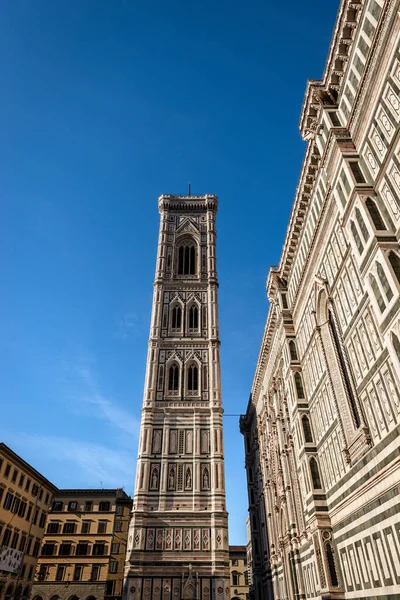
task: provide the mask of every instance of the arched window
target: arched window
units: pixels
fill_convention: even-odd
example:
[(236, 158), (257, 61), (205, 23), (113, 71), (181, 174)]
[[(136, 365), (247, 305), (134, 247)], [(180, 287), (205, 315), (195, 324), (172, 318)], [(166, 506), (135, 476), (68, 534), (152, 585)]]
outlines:
[(318, 465), (316, 459), (312, 456), (309, 461), (311, 475), (312, 479), (313, 487), (315, 489), (321, 489), (322, 487), (321, 482)]
[(296, 389), (297, 397), (300, 399), (304, 399), (304, 391), (301, 376), (299, 372), (294, 373), (294, 378)]
[(193, 363), (189, 365), (188, 370), (188, 391), (194, 392), (198, 391), (199, 384), (198, 377), (198, 368), (196, 364)]
[(179, 367), (177, 363), (173, 363), (169, 368), (168, 377), (168, 390), (171, 391), (177, 391), (179, 387)]
[(304, 435), (305, 443), (309, 443), (313, 442), (313, 438), (310, 424), (309, 419), (307, 415), (302, 416), (302, 423)]
[(180, 306), (179, 305), (175, 305), (172, 309), (171, 322), (171, 328), (176, 330), (180, 330), (181, 329), (182, 319), (182, 310)]
[(331, 585), (334, 587), (338, 587), (339, 585), (336, 569), (332, 546), (330, 542), (325, 543), (325, 548), (328, 566)]
[(189, 330), (193, 330), (197, 331), (199, 327), (199, 311), (197, 306), (193, 304), (193, 305), (190, 306), (188, 313), (188, 326)]
[(379, 231), (385, 230), (387, 229), (380, 213), (375, 202), (370, 198), (368, 198), (365, 203), (374, 225), (375, 229)]
[(365, 242), (367, 241), (369, 237), (369, 233), (364, 220), (358, 207), (355, 210), (355, 214), (357, 222), (359, 226), (363, 237)]
[(360, 255), (363, 251), (363, 244), (360, 237), (357, 229), (354, 222), (352, 220), (350, 225), (353, 237), (356, 244), (357, 249)]
[(391, 251), (388, 256), (390, 264), (392, 268), (398, 282), (400, 285), (400, 258), (395, 252)]
[(336, 326), (333, 314), (331, 310), (328, 311), (329, 326), (335, 345), (346, 388), (353, 417), (357, 428), (359, 427), (361, 423), (359, 414), (350, 379), (350, 375), (348, 369), (343, 349)]
[(399, 339), (395, 333), (393, 332), (391, 332), (391, 338), (393, 347), (396, 353), (397, 358), (400, 363), (400, 343)]
[(194, 242), (187, 242), (180, 244), (178, 252), (178, 275), (192, 275), (196, 274), (196, 248)]
[(296, 346), (294, 341), (292, 339), (289, 343), (289, 345), (290, 357), (292, 361), (297, 361), (298, 359)]
[(385, 294), (388, 301), (389, 302), (393, 297), (393, 292), (391, 288), (385, 272), (382, 266), (379, 262), (376, 262), (377, 273)]
[(377, 302), (379, 308), (381, 313), (385, 310), (386, 306), (385, 302), (383, 298), (375, 277), (371, 274), (369, 276), (370, 284)]

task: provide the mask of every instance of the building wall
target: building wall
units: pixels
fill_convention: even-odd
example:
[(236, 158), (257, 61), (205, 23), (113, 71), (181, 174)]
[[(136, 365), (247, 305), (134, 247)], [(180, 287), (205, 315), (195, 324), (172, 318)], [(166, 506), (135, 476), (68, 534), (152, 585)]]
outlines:
[(121, 598), (123, 591), (123, 569), (126, 552), (128, 529), (132, 504), (131, 498), (121, 489), (111, 490), (92, 490), (61, 490), (55, 498), (47, 522), (33, 590), (34, 597), (49, 600), (56, 594), (62, 600), (75, 596), (83, 600), (89, 597), (99, 600), (105, 598)]
[(29, 597), (35, 572), (38, 554), (44, 531), (46, 517), (57, 488), (3, 443), (0, 443), (0, 546), (9, 547), (22, 553), (20, 566), (15, 573), (0, 570), (0, 600), (14, 598)]
[(231, 583), (230, 590), (230, 598), (233, 600), (237, 600), (237, 598), (241, 598), (243, 600), (247, 600), (249, 597), (249, 581), (247, 557), (247, 551), (246, 546), (229, 546), (229, 558)]
[[(397, 598), (400, 581), (399, 505), (396, 499), (400, 488), (399, 448), (400, 444), (400, 258), (399, 245), (400, 203), (400, 101), (399, 2), (381, 0), (341, 1), (323, 80), (308, 83), (299, 126), (307, 147), (280, 264), (272, 268), (266, 284), (270, 307), (247, 412), (241, 419), (241, 428), (244, 435), (251, 515), (256, 519), (252, 534), (255, 590), (271, 568), (275, 598)], [(255, 546), (267, 536), (270, 553), (266, 561)]]

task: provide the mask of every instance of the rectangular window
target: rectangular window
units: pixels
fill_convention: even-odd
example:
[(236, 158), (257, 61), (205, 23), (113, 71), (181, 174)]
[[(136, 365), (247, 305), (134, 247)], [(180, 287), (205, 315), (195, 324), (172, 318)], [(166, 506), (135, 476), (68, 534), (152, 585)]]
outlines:
[(63, 528), (63, 534), (74, 534), (75, 532), (76, 526), (75, 522), (65, 522)]
[(41, 501), (43, 496), (43, 492), (42, 488), (39, 488), (39, 498)]
[(22, 487), (24, 482), (25, 476), (23, 473), (21, 473), (19, 481), (19, 484), (17, 484), (21, 487)]
[(79, 556), (84, 556), (88, 555), (89, 551), (89, 547), (88, 543), (81, 542), (77, 544), (76, 549), (76, 555)]
[(118, 562), (115, 560), (111, 560), (109, 566), (109, 572), (112, 573), (117, 573), (118, 569)]
[(77, 510), (78, 505), (77, 501), (70, 501), (68, 505), (68, 511), (72, 512)]
[(4, 459), (0, 458), (0, 472), (2, 467), (4, 461), (2, 460)]
[(113, 543), (112, 546), (111, 553), (113, 554), (117, 554), (119, 553), (119, 549), (120, 545), (119, 543)]
[(46, 514), (43, 512), (42, 512), (40, 517), (39, 526), (40, 528), (44, 528), (46, 519)]
[(82, 523), (81, 532), (82, 534), (86, 534), (90, 533), (91, 523), (90, 521), (83, 521)]
[(57, 568), (55, 581), (62, 581), (64, 580), (65, 570), (67, 568), (63, 565), (59, 565)]
[(11, 513), (12, 511), (15, 515), (18, 512), (21, 500), (20, 499), (20, 498), (15, 497), (13, 501), (13, 503), (11, 509)]
[(9, 528), (7, 528), (4, 533), (2, 544), (5, 546), (9, 546), (12, 533), (12, 530)]
[(26, 564), (24, 564), (22, 568), (21, 575), (21, 579), (23, 580), (25, 578)]
[(22, 519), (25, 515), (26, 509), (27, 508), (27, 504), (26, 502), (21, 500), (20, 505), (18, 511), (18, 517), (19, 515)]
[(123, 515), (123, 505), (119, 504), (116, 507), (116, 514), (120, 516)]
[(46, 493), (46, 497), (45, 502), (47, 504), (49, 504), (50, 497), (49, 493)]
[(122, 522), (120, 521), (116, 521), (114, 524), (114, 531), (117, 532), (121, 532), (122, 530)]
[(334, 112), (328, 112), (329, 116), (333, 126), (336, 127), (340, 127), (341, 125), (337, 112), (336, 111)]
[(55, 543), (46, 543), (42, 546), (41, 555), (44, 556), (51, 556), (55, 555), (55, 547), (56, 549)]
[(73, 580), (76, 581), (80, 581), (82, 577), (82, 573), (83, 567), (82, 565), (75, 565), (73, 576)]
[(16, 469), (14, 469), (11, 481), (14, 483), (16, 482), (18, 474), (18, 470)]
[(34, 514), (34, 516), (32, 522), (35, 526), (37, 523), (39, 513), (39, 509), (36, 508)]
[(0, 487), (0, 502), (1, 502), (4, 492), (4, 488)]
[(28, 477), (25, 487), (25, 491), (29, 492), (31, 481), (30, 477), (29, 479)]
[(59, 552), (58, 556), (69, 556), (71, 553), (71, 543), (61, 543), (60, 545)]
[(11, 465), (8, 463), (6, 466), (4, 474), (4, 476), (8, 478), (9, 475), (11, 470)]
[(26, 520), (29, 522), (32, 512), (32, 507), (33, 509), (32, 505), (29, 505), (26, 517)]
[(112, 596), (114, 595), (115, 581), (116, 580), (110, 580), (106, 582), (105, 595), (106, 596)]
[(31, 492), (33, 496), (37, 496), (39, 490), (39, 486), (37, 484), (33, 484), (32, 486), (32, 490)]
[(99, 511), (101, 512), (105, 512), (110, 511), (110, 502), (100, 502), (99, 505)]
[(91, 581), (98, 581), (100, 577), (100, 566), (98, 565), (93, 565), (92, 568), (91, 577)]
[(28, 539), (28, 542), (26, 550), (26, 554), (29, 555), (30, 553), (33, 540), (34, 539), (30, 536)]
[(11, 548), (16, 549), (18, 545), (19, 534), (18, 532), (14, 532), (10, 546)]
[(61, 512), (63, 509), (63, 503), (60, 501), (54, 501), (52, 507), (52, 511), (55, 512)]
[(19, 551), (23, 552), (25, 548), (27, 539), (27, 536), (24, 534), (22, 534), (19, 547)]
[(100, 521), (99, 520), (98, 525), (97, 533), (106, 533), (107, 527), (107, 521)]
[(91, 501), (86, 501), (85, 504), (85, 511), (87, 512), (91, 512), (93, 509), (93, 502)]
[(31, 565), (29, 569), (28, 578), (29, 582), (30, 581), (33, 579), (34, 569), (33, 565)]
[(105, 553), (105, 544), (103, 543), (95, 543), (93, 544), (92, 555), (95, 556), (103, 556)]
[(45, 581), (46, 579), (47, 574), (48, 566), (44, 564), (41, 564), (37, 576), (38, 581)]
[(52, 521), (48, 524), (47, 529), (47, 534), (58, 534), (59, 532), (59, 528), (60, 524), (58, 522), (54, 522)]
[(11, 507), (14, 497), (10, 492), (7, 492), (4, 502), (4, 506), (3, 504), (4, 509), (9, 510), (11, 509)]
[(40, 545), (40, 541), (36, 540), (34, 544), (33, 553), (32, 551), (32, 556), (37, 557), (39, 553)]

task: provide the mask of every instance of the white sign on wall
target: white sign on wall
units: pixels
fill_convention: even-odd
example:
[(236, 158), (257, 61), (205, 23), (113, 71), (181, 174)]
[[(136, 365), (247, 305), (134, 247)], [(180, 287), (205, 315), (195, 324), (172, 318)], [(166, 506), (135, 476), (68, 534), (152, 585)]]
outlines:
[(23, 552), (17, 550), (6, 546), (0, 546), (0, 570), (13, 573), (17, 573), (22, 561), (23, 556)]

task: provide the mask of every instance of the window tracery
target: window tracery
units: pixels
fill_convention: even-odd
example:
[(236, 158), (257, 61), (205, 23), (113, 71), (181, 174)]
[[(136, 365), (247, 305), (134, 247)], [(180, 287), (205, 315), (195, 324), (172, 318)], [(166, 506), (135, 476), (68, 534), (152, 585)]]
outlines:
[(197, 251), (195, 242), (189, 238), (181, 242), (178, 247), (178, 275), (195, 275), (196, 273)]
[(172, 395), (177, 395), (179, 388), (179, 380), (180, 370), (179, 366), (177, 362), (173, 362), (170, 366), (168, 370), (168, 393)]

